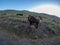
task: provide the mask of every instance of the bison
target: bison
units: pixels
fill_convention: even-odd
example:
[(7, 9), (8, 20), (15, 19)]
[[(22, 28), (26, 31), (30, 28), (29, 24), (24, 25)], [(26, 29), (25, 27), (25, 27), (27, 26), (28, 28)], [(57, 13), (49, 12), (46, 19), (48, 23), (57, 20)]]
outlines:
[(36, 28), (38, 28), (39, 21), (40, 20), (35, 17), (30, 15), (28, 16), (28, 20), (30, 24), (31, 25), (35, 25)]

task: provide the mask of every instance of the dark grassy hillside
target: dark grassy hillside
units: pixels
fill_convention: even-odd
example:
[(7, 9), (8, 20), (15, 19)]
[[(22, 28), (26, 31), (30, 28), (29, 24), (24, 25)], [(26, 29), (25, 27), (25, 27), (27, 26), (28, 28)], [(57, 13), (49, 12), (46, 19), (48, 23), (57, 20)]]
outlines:
[[(1, 43), (0, 44), (3, 45), (6, 44), (4, 45), (59, 45), (60, 43), (60, 18), (55, 16), (49, 15), (50, 14), (39, 13), (31, 12), (23, 10), (22, 11), (14, 10), (3, 10), (1, 11), (0, 12), (0, 41)], [(42, 18), (41, 22), (39, 24), (37, 29), (32, 25), (31, 27), (29, 24), (27, 16), (30, 15), (31, 15), (39, 17), (41, 16)], [(5, 43), (4, 42), (5, 39)], [(17, 14), (18, 14), (18, 15), (17, 16)], [(40, 20), (40, 19), (39, 18), (39, 20)], [(1, 35), (2, 35), (2, 36), (1, 37)], [(4, 38), (3, 39), (3, 37), (4, 37)], [(56, 41), (56, 42), (55, 43), (55, 41)], [(4, 43), (4, 44), (3, 44), (3, 43)]]
[(31, 12), (24, 10), (19, 11), (17, 10), (1, 10), (0, 13), (0, 15), (13, 15), (11, 16), (15, 15), (14, 16), (17, 14), (23, 14), (23, 16), (33, 15), (36, 16), (40, 16), (44, 18), (51, 19), (49, 20), (54, 20), (58, 22), (60, 22), (60, 18), (56, 16), (51, 15), (43, 13), (39, 13)]

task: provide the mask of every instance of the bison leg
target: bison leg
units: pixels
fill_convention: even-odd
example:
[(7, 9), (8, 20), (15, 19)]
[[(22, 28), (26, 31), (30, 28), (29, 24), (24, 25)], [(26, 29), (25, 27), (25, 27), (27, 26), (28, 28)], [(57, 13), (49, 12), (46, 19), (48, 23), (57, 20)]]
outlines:
[(29, 21), (30, 25), (31, 25), (34, 23), (30, 22)]
[(38, 28), (38, 24), (37, 23), (35, 27)]
[(35, 28), (38, 28), (38, 24), (35, 23), (34, 26), (35, 24)]

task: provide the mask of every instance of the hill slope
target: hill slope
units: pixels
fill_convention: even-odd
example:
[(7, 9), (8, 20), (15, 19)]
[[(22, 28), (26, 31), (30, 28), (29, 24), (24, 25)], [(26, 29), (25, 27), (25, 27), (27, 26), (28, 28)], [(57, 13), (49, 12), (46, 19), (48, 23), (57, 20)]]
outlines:
[[(23, 45), (27, 44), (28, 45), (28, 44), (33, 45), (59, 45), (60, 43), (59, 44), (60, 40), (60, 18), (55, 16), (50, 15), (42, 13), (38, 13), (26, 11), (25, 10), (21, 11), (13, 10), (2, 10), (4, 11), (0, 11), (0, 35), (1, 33), (0, 38), (1, 39), (2, 37), (2, 40), (0, 40), (1, 42), (0, 44), (3, 45), (4, 45), (3, 42), (4, 44), (4, 39), (6, 41), (5, 44), (6, 45), (12, 45), (10, 44), (14, 45), (12, 44), (17, 45), (21, 45), (19, 44)], [(42, 20), (39, 24), (38, 29), (34, 28), (34, 26), (30, 26), (28, 21), (27, 18), (28, 15), (31, 15), (40, 17), (41, 15), (42, 19)], [(10, 42), (8, 41), (11, 40)], [(22, 17), (21, 15), (22, 13)], [(17, 16), (17, 14), (18, 14), (18, 15)], [(7, 36), (7, 34), (8, 34), (8, 35)], [(1, 36), (1, 35), (2, 35), (3, 36)], [(4, 38), (3, 39), (3, 37), (4, 37)], [(6, 38), (7, 38), (8, 39), (6, 39)], [(27, 41), (27, 39), (28, 39), (28, 40)], [(11, 41), (12, 41), (12, 42), (11, 43)], [(55, 44), (55, 42), (56, 42), (56, 43)], [(7, 44), (7, 43), (8, 43), (9, 44)]]

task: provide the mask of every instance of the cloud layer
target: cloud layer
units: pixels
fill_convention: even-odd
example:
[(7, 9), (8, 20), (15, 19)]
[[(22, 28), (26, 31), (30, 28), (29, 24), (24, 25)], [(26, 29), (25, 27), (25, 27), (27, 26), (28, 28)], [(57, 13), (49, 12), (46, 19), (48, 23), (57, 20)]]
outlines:
[(51, 5), (43, 5), (41, 6), (36, 6), (30, 9), (29, 10), (29, 11), (41, 13), (45, 13), (58, 16), (59, 18), (60, 16), (60, 7), (59, 6)]

